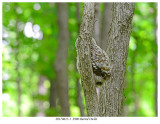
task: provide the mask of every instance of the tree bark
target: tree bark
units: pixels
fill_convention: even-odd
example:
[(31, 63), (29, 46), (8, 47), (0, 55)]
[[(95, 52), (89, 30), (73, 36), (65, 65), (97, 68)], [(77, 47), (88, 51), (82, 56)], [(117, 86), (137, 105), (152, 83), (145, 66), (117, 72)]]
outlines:
[(134, 10), (134, 3), (113, 3), (112, 7), (112, 21), (111, 25), (109, 29), (109, 37), (107, 41), (107, 53), (109, 56), (111, 62), (112, 68), (111, 77), (109, 81), (102, 86), (100, 94), (100, 97), (99, 102), (97, 97), (95, 85), (93, 77), (93, 73), (91, 64), (90, 53), (90, 49), (89, 45), (92, 35), (93, 28), (94, 22), (94, 8), (95, 4), (93, 3), (85, 3), (84, 6), (82, 21), (80, 29), (80, 34), (76, 42), (77, 54), (77, 58), (79, 62), (79, 66), (78, 66), (80, 71), (82, 83), (83, 88), (85, 97), (88, 116), (120, 116), (121, 112), (124, 86), (124, 81), (126, 65), (126, 61), (127, 59), (129, 42), (131, 30), (131, 24), (133, 16)]
[(91, 40), (94, 27), (94, 11), (95, 3), (84, 3), (84, 5), (82, 21), (80, 28), (80, 33), (78, 38), (76, 42), (77, 54), (77, 61), (79, 61), (80, 72), (81, 76), (82, 85), (84, 92), (86, 105), (87, 111), (88, 116), (98, 116), (98, 101), (96, 91), (95, 83), (93, 77), (93, 73), (91, 63), (90, 53), (90, 49), (89, 44)]
[(50, 81), (50, 97), (49, 95), (50, 108), (56, 108), (56, 97), (57, 99), (56, 94), (57, 96), (56, 92), (57, 90), (56, 89), (56, 85), (55, 81), (51, 80)]
[(61, 112), (62, 116), (70, 116), (69, 98), (68, 93), (68, 83), (66, 59), (67, 59), (67, 53), (69, 37), (68, 26), (68, 18), (67, 7), (67, 3), (57, 3), (57, 9), (58, 23), (59, 31), (58, 38), (59, 44), (56, 58), (54, 66), (55, 68), (56, 74), (57, 92), (59, 100), (59, 101), (61, 108)]
[(101, 41), (100, 46), (102, 49), (106, 51), (106, 46), (108, 48), (106, 40), (107, 42), (109, 35), (108, 33), (111, 25), (112, 17), (112, 3), (104, 3), (104, 9), (102, 21), (101, 37)]
[(134, 10), (134, 3), (113, 3), (112, 8), (112, 20), (111, 25), (109, 29), (109, 36), (107, 42), (107, 51), (106, 51), (109, 56), (111, 62), (112, 68), (111, 77), (109, 81), (102, 86), (100, 94), (99, 106), (100, 116), (120, 116), (121, 114), (123, 96), (124, 84), (125, 73), (126, 67), (126, 62), (128, 54), (128, 49), (130, 37), (131, 30), (131, 26)]
[(101, 17), (100, 12), (100, 3), (95, 3), (95, 19), (94, 32), (93, 34), (95, 35), (93, 36), (96, 41), (98, 46), (100, 46), (100, 15)]
[[(77, 101), (80, 111), (81, 117), (84, 117), (85, 116), (84, 111), (84, 107), (82, 101), (81, 91), (81, 87), (79, 79), (79, 77), (76, 78), (77, 88)], [(76, 3), (76, 13), (78, 25), (78, 30), (80, 26), (80, 3)], [(76, 62), (76, 60), (74, 61)], [(76, 63), (75, 64), (76, 67)]]

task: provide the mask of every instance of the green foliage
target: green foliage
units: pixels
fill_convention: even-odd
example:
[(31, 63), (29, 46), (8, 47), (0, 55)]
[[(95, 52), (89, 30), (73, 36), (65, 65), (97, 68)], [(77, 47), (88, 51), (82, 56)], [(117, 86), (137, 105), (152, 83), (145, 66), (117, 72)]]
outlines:
[(157, 12), (156, 9), (156, 4), (154, 3), (136, 3), (135, 6), (135, 13), (133, 19), (133, 23), (132, 30), (131, 39), (129, 47), (129, 53), (127, 63), (127, 72), (126, 76), (127, 80), (127, 86), (125, 92), (126, 99), (124, 100), (124, 104), (128, 106), (130, 112), (129, 116), (155, 116), (155, 112), (154, 108), (155, 102), (155, 72), (154, 72), (157, 67), (157, 65), (155, 65), (155, 59), (157, 52), (157, 45), (155, 40), (155, 36), (156, 24), (155, 20)]

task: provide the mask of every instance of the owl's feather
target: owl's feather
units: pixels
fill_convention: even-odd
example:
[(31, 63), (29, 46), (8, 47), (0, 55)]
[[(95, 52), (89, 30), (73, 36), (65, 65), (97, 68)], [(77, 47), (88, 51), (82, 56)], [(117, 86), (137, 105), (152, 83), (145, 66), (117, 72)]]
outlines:
[[(109, 79), (111, 75), (111, 67), (110, 63), (109, 58), (105, 51), (103, 50), (97, 45), (95, 40), (94, 39), (93, 37), (90, 43), (91, 55), (91, 60), (92, 68), (94, 76), (94, 79), (96, 83), (96, 85), (102, 85), (103, 83), (104, 82), (108, 80), (109, 80)], [(80, 68), (78, 56), (77, 57), (77, 68), (80, 73), (79, 67)]]
[(95, 81), (97, 85), (99, 85), (103, 84), (103, 82), (108, 80), (110, 78), (111, 74), (111, 67), (110, 63), (109, 58), (106, 52), (103, 50), (97, 45), (95, 40), (93, 39), (95, 38), (92, 38), (91, 43), (91, 60), (93, 72)]

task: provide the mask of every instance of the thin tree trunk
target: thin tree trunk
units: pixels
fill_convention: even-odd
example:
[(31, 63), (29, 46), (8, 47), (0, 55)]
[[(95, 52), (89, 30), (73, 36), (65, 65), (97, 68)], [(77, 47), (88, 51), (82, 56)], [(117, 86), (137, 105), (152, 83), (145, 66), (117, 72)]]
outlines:
[(104, 10), (102, 19), (102, 23), (101, 36), (101, 40), (100, 47), (104, 50), (106, 51), (106, 46), (108, 49), (107, 42), (109, 35), (108, 33), (111, 25), (112, 17), (112, 3), (104, 3)]
[[(38, 86), (38, 94), (40, 95), (44, 95), (45, 94), (47, 90), (44, 86), (45, 77), (44, 77), (40, 75), (39, 77)], [(38, 100), (37, 102), (38, 112), (36, 116), (39, 116), (44, 117), (45, 116), (44, 109), (44, 104), (43, 106), (44, 102), (42, 100)]]
[[(76, 80), (77, 80), (76, 84), (77, 82), (77, 102), (80, 110), (81, 116), (82, 117), (86, 116), (85, 115), (84, 112), (84, 108), (82, 100), (81, 91), (81, 87), (80, 82), (78, 76)], [(76, 9), (77, 7), (76, 12), (78, 24), (78, 30), (80, 26), (80, 3), (76, 3)], [(76, 64), (75, 62), (75, 67), (76, 65)], [(76, 62), (76, 60), (74, 61)]]
[(157, 53), (155, 53), (154, 61), (155, 63), (155, 73), (154, 71), (155, 79), (155, 96), (154, 94), (155, 98), (155, 116), (157, 117), (158, 116), (158, 112), (157, 101), (157, 90), (158, 86), (158, 82), (157, 78), (158, 80), (157, 71)]
[[(138, 42), (137, 42), (136, 43), (137, 48), (133, 51), (132, 59), (131, 68), (131, 77), (132, 91), (132, 96), (134, 103), (133, 116), (136, 116), (137, 115), (138, 103), (136, 91), (135, 84), (135, 70), (134, 72), (135, 68), (135, 61), (137, 53), (138, 45), (139, 47)], [(135, 35), (135, 37), (136, 41), (139, 41), (137, 39)]]
[(78, 78), (77, 81), (77, 102), (80, 109), (81, 117), (84, 117), (85, 116), (84, 112), (84, 108), (82, 103), (81, 90), (81, 86)]
[(100, 46), (100, 15), (101, 17), (100, 12), (100, 3), (95, 3), (95, 19), (94, 32), (93, 34), (95, 35), (93, 36), (96, 41), (98, 46)]
[[(156, 51), (154, 56), (155, 68), (154, 74), (155, 76), (155, 116), (158, 116), (158, 112), (157, 99), (157, 94), (158, 82), (157, 69), (157, 64), (158, 66), (157, 61), (157, 51)], [(157, 24), (158, 26), (157, 21), (157, 14), (155, 17), (155, 41), (157, 46), (158, 41), (157, 40)], [(157, 9), (157, 3), (155, 3), (156, 5), (156, 11)]]
[(80, 26), (80, 3), (76, 3), (76, 16), (78, 24), (78, 30)]
[(131, 26), (134, 10), (134, 3), (113, 3), (112, 8), (112, 22), (109, 31), (109, 36), (107, 42), (107, 51), (106, 51), (109, 56), (111, 62), (112, 68), (111, 77), (109, 81), (102, 86), (102, 91), (100, 92), (99, 109), (100, 116), (120, 116), (121, 114), (123, 96), (124, 84), (126, 66), (126, 62), (128, 54), (128, 49), (130, 37), (131, 30)]
[(98, 116), (98, 99), (97, 97), (95, 83), (93, 77), (93, 73), (91, 63), (90, 53), (90, 49), (89, 44), (92, 38), (92, 35), (94, 27), (94, 13), (95, 3), (84, 3), (83, 14), (80, 30), (80, 33), (78, 38), (76, 42), (77, 54), (77, 59), (80, 71), (82, 84), (83, 90), (84, 92), (86, 105), (87, 111), (88, 116)]
[(67, 69), (67, 65), (66, 61), (67, 57), (67, 53), (69, 37), (68, 26), (68, 18), (67, 7), (67, 3), (57, 3), (57, 9), (58, 21), (59, 33), (58, 38), (59, 44), (56, 58), (54, 66), (55, 68), (56, 74), (57, 92), (59, 100), (59, 103), (61, 107), (61, 112), (62, 116), (70, 116), (69, 98), (68, 93), (68, 84)]
[(56, 85), (55, 81), (51, 80), (50, 81), (50, 97), (49, 95), (50, 108), (56, 108), (56, 93), (57, 89), (56, 91)]
[(133, 53), (131, 67), (131, 77), (132, 91), (132, 96), (134, 103), (133, 117), (134, 116), (136, 116), (136, 108), (135, 105), (136, 107), (136, 103), (135, 100), (136, 102), (136, 98), (135, 85), (134, 76), (135, 72), (134, 74), (135, 64), (135, 57), (136, 55), (134, 51)]
[[(21, 114), (21, 82), (20, 77), (19, 66), (19, 62), (17, 58), (17, 64), (16, 70), (17, 74), (17, 85), (18, 97), (17, 101), (18, 109), (18, 115), (20, 118)], [(17, 52), (16, 59), (18, 55), (18, 54)]]

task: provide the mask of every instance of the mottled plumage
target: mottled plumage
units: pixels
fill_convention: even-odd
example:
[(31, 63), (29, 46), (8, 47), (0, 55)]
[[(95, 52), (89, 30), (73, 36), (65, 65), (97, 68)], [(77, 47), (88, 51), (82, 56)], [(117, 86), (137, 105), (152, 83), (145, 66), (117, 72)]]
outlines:
[[(110, 63), (109, 58), (104, 50), (103, 50), (97, 45), (95, 40), (94, 39), (93, 37), (90, 44), (91, 54), (91, 61), (92, 67), (94, 78), (96, 85), (102, 85), (103, 83), (104, 82), (108, 80), (109, 80), (109, 79), (111, 75), (111, 67)], [(80, 73), (79, 67), (79, 64), (78, 55), (77, 58), (77, 68)]]
[(102, 85), (103, 83), (104, 82), (108, 80), (109, 80), (109, 79), (111, 75), (111, 67), (110, 63), (109, 58), (105, 51), (103, 50), (97, 45), (95, 40), (93, 39), (95, 38), (92, 38), (91, 43), (91, 60), (92, 66), (94, 77), (96, 84), (97, 85)]

